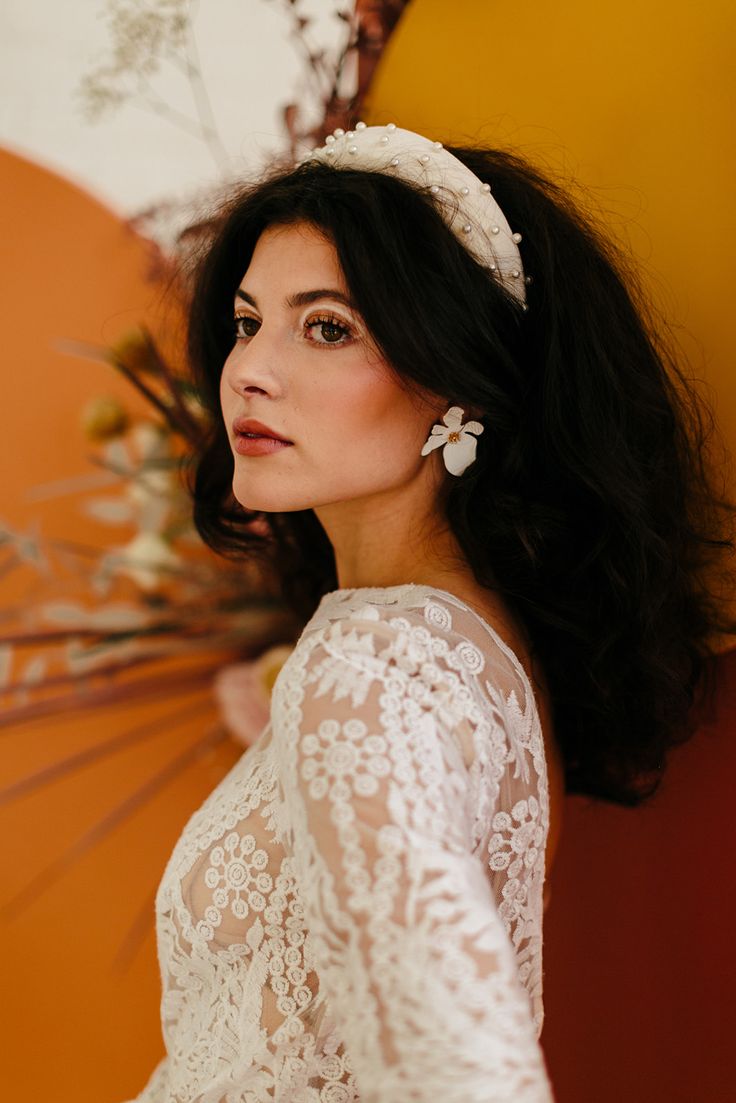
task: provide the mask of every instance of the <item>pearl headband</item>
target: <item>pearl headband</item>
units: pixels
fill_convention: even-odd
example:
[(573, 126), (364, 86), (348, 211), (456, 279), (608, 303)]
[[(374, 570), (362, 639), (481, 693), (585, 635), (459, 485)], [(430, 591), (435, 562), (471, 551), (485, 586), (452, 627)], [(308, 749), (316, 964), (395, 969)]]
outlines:
[(526, 282), (518, 246), (522, 234), (513, 233), (506, 218), (491, 192), (491, 185), (483, 182), (457, 158), (444, 148), (442, 144), (391, 123), (384, 127), (370, 126), (358, 121), (353, 131), (336, 130), (326, 138), (325, 146), (314, 149), (305, 159), (330, 164), (337, 168), (353, 168), (395, 175), (414, 185), (427, 188), (433, 197), (437, 208), (447, 225), (477, 262), (486, 267), (526, 310)]

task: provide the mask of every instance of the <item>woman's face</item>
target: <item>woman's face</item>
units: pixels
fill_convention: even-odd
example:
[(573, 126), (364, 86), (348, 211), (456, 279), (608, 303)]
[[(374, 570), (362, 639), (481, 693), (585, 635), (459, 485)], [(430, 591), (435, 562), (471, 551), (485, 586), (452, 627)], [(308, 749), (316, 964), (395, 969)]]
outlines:
[[(223, 367), (220, 392), (223, 417), (234, 456), (233, 492), (246, 509), (270, 512), (291, 511), (368, 498), (400, 489), (419, 479), (431, 493), (433, 465), (419, 453), (433, 425), (447, 406), (441, 399), (426, 401), (401, 389), (376, 350), (363, 321), (350, 303), (350, 295), (333, 246), (309, 223), (269, 226), (259, 239), (234, 301), (237, 340)], [(291, 443), (286, 445), (245, 437), (235, 423), (250, 418)]]

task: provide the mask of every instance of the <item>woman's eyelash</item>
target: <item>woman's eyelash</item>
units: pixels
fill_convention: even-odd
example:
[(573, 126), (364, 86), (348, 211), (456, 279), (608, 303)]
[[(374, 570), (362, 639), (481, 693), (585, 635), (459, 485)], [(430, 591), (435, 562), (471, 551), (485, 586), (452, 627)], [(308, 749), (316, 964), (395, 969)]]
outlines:
[[(351, 328), (333, 315), (326, 314), (311, 318), (305, 323), (305, 329), (310, 331), (322, 326), (322, 340), (313, 340), (314, 344), (331, 345), (339, 345), (347, 343), (353, 336)], [(261, 323), (254, 316), (243, 314), (235, 314), (233, 326), (235, 339), (246, 339), (255, 335)], [(339, 340), (333, 340), (325, 336), (325, 329), (339, 332)], [(248, 322), (255, 327), (251, 332), (247, 331)]]
[(343, 338), (352, 338), (352, 332), (348, 326), (335, 317), (330, 315), (326, 315), (310, 319), (306, 324), (305, 328), (311, 330), (317, 327), (323, 327), (322, 337), (325, 338), (324, 327), (339, 331), (341, 340), (336, 341), (326, 339), (316, 342), (320, 344), (342, 344), (347, 343)]

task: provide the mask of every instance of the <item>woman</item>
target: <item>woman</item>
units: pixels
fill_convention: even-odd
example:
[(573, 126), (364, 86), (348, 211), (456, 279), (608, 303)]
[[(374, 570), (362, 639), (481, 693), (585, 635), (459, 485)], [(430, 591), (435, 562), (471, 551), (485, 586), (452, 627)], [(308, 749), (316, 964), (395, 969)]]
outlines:
[(721, 535), (731, 507), (712, 493), (704, 465), (701, 403), (665, 357), (606, 245), (557, 188), (509, 153), (444, 148), (407, 130), (359, 125), (336, 133), (307, 162), (249, 187), (234, 199), (196, 275), (189, 330), (190, 356), (216, 418), (194, 482), (195, 518), (203, 538), (225, 555), (261, 555), (307, 623), (274, 688), (270, 723), (189, 822), (164, 873), (156, 903), (166, 1055), (139, 1098), (140, 1103), (253, 1103), (257, 1101), (549, 1101), (553, 1096), (538, 1041), (542, 1023), (542, 922), (545, 874), (554, 853), (563, 789), (632, 805), (655, 790), (670, 745), (688, 735), (711, 633), (734, 630), (705, 585), (704, 570), (730, 542)]

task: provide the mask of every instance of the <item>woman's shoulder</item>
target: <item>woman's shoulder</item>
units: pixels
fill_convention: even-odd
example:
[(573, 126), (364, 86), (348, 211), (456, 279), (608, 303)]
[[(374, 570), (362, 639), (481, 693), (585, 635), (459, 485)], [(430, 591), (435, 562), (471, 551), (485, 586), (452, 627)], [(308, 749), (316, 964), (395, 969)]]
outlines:
[(326, 649), (332, 656), (373, 658), (375, 667), (380, 662), (417, 679), (436, 680), (439, 670), (454, 675), (449, 682), (480, 683), (502, 707), (515, 706), (526, 713), (534, 696), (522, 658), (498, 630), (457, 595), (429, 585), (406, 584), (395, 586), (334, 590), (324, 595), (316, 611), (303, 630), (296, 649), (303, 659), (310, 653), (320, 654)]
[(547, 854), (551, 863), (559, 832), (564, 786), (562, 761), (553, 730), (553, 712), (546, 685), (532, 678), (525, 637), (505, 616), (495, 617), (493, 604), (484, 617), (456, 594), (427, 585), (409, 584), (401, 586), (332, 591), (325, 594), (302, 634), (283, 672), (280, 689), (285, 705), (302, 699), (305, 692), (318, 697), (326, 708), (343, 701), (355, 717), (372, 707), (384, 715), (397, 707), (406, 708), (413, 714), (430, 708), (461, 746), (466, 765), (502, 756), (491, 772), (496, 776), (508, 768), (517, 778), (515, 789), (533, 792), (550, 790), (553, 824)]

